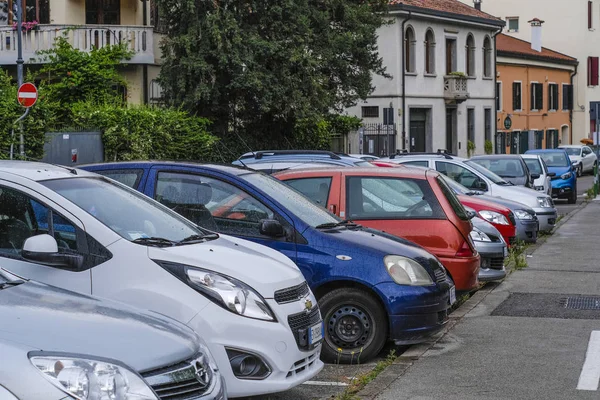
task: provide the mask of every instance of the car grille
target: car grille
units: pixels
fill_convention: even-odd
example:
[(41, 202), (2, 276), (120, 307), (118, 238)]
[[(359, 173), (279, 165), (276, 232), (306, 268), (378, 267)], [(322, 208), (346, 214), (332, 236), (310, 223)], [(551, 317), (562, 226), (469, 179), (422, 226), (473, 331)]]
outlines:
[(199, 379), (198, 367), (195, 363), (195, 359), (141, 374), (158, 396), (159, 400), (185, 400), (198, 398), (206, 393), (210, 390), (210, 385)]
[(435, 279), (437, 283), (445, 282), (447, 280), (447, 276), (445, 272), (442, 268), (439, 268), (434, 271)]
[(313, 326), (317, 324), (322, 320), (319, 308), (318, 306), (314, 306), (309, 312), (302, 312), (288, 316), (288, 323), (293, 333), (299, 348), (302, 350), (310, 349), (310, 346), (308, 342), (309, 336), (308, 330)]
[(319, 353), (315, 351), (315, 353), (308, 357), (300, 360), (295, 363), (289, 371), (286, 376), (286, 378), (294, 377), (306, 371), (311, 369), (315, 364), (319, 357)]
[(495, 258), (491, 258), (490, 263), (490, 268), (493, 269), (501, 270), (503, 268), (504, 264), (504, 257), (497, 257)]
[(309, 288), (307, 282), (303, 282), (302, 284), (292, 287), (284, 289), (279, 290), (275, 292), (274, 297), (275, 301), (279, 304), (283, 304), (292, 302), (296, 301), (305, 297), (309, 294)]
[(509, 213), (509, 217), (510, 221), (514, 227), (515, 225), (516, 227), (516, 220), (513, 212), (511, 211)]

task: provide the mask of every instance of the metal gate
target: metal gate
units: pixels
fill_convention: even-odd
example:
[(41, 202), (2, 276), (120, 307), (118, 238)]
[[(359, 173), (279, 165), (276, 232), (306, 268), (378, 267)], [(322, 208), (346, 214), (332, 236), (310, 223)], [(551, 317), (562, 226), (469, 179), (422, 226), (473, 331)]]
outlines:
[(396, 153), (396, 144), (397, 128), (396, 124), (389, 125), (377, 124), (365, 124), (363, 128), (362, 153), (383, 157)]
[(69, 166), (92, 163), (104, 162), (104, 151), (101, 132), (52, 132), (46, 134), (46, 142), (44, 146), (44, 154), (43, 161), (50, 163)]

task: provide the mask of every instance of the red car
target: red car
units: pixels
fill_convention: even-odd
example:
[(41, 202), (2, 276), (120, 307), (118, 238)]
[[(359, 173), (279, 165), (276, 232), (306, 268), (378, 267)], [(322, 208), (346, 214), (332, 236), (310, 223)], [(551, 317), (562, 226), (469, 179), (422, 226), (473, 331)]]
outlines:
[(446, 182), (435, 171), (409, 168), (400, 168), (378, 169), (358, 168), (338, 168), (291, 170), (274, 174), (275, 177), (285, 182), (311, 199), (341, 217), (361, 224), (417, 243), (439, 258), (456, 285), (457, 290), (468, 291), (477, 287), (480, 258), (470, 238), (472, 225), (466, 211)]
[(461, 195), (456, 195), (462, 204), (473, 209), (477, 212), (479, 217), (487, 221), (495, 227), (501, 234), (508, 247), (510, 247), (511, 243), (516, 243), (516, 228), (514, 216), (508, 208), (492, 202), (479, 199), (471, 196)]

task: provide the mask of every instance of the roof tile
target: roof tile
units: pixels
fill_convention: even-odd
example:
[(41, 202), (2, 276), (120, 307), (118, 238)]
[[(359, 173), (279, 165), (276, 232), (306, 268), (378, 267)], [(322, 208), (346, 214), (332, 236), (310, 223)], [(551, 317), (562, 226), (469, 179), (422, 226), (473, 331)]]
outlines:
[(487, 19), (498, 21), (498, 18), (477, 9), (461, 2), (458, 0), (391, 0), (390, 5), (397, 5), (404, 4), (408, 6), (418, 7), (426, 9), (462, 15)]
[(521, 55), (534, 56), (551, 60), (560, 60), (577, 62), (576, 58), (571, 57), (567, 55), (542, 47), (542, 52), (537, 52), (531, 48), (531, 43), (505, 34), (501, 34), (497, 36), (496, 48), (498, 52), (505, 53), (509, 53)]

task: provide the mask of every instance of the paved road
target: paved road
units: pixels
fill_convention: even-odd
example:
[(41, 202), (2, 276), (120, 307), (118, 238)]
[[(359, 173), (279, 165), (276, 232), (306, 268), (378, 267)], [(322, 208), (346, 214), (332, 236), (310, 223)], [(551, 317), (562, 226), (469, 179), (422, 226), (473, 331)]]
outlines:
[(597, 219), (600, 214), (600, 202), (593, 202), (572, 215), (556, 232), (528, 258), (529, 268), (513, 273), (505, 282), (498, 286), (476, 307), (469, 313), (435, 346), (420, 359), (403, 375), (398, 377), (376, 400), (424, 399), (484, 399), (599, 399), (598, 382), (600, 378), (600, 332), (592, 336), (592, 331), (600, 331), (600, 301), (598, 297), (584, 298), (580, 296), (598, 296), (600, 292), (600, 267), (596, 250), (599, 241)]
[(578, 190), (578, 197), (577, 204), (573, 205), (568, 204), (567, 200), (561, 200), (555, 199), (555, 202), (559, 215), (565, 215), (569, 213), (578, 207), (585, 199), (587, 190), (593, 186), (594, 177), (590, 175), (584, 175), (578, 179), (577, 192)]

